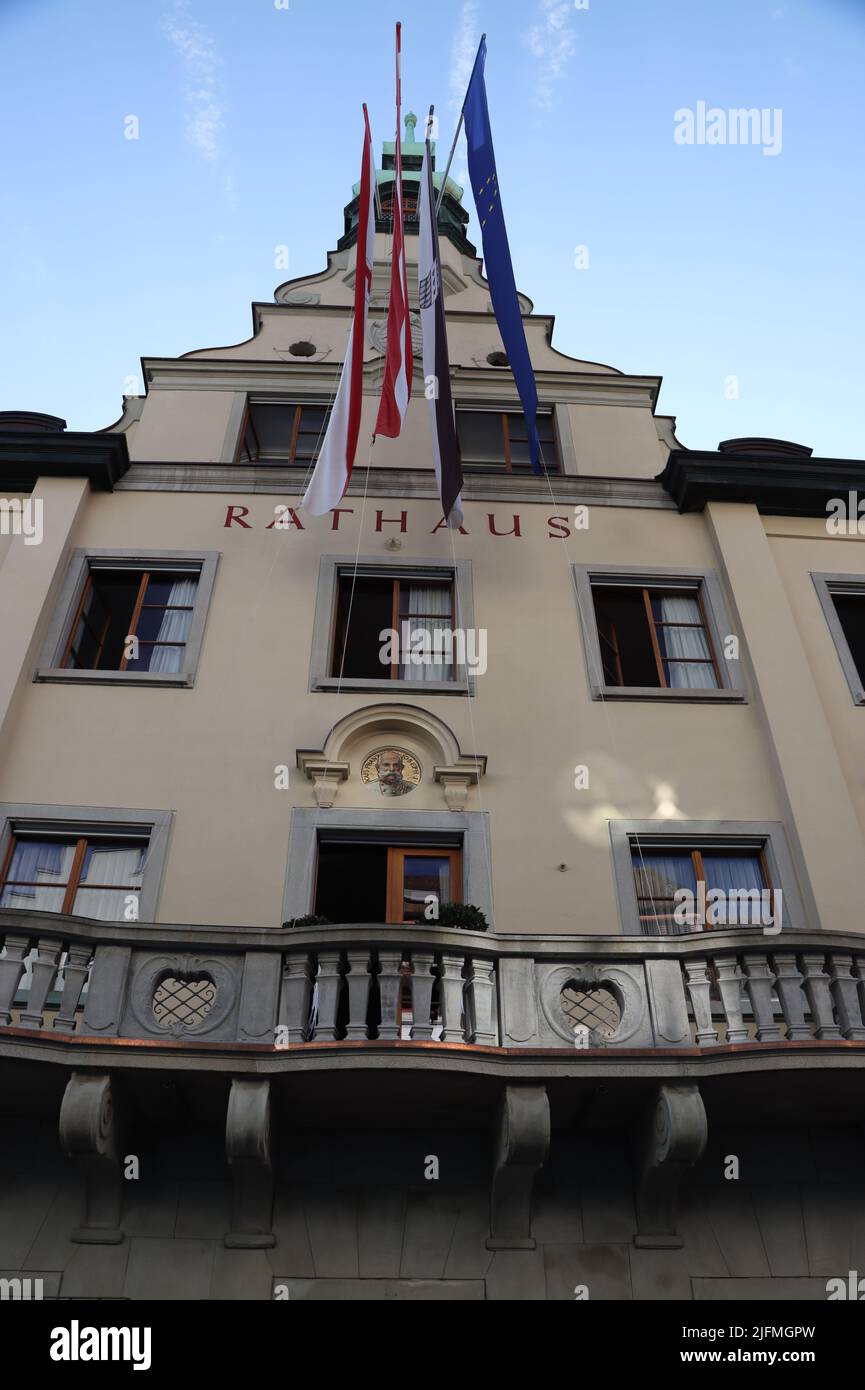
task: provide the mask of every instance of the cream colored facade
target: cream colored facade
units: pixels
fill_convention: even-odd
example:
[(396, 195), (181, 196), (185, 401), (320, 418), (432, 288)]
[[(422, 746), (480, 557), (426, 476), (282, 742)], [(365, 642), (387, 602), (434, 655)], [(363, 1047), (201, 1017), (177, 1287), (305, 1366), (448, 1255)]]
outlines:
[[(390, 239), (378, 232), (360, 443), (350, 489), (337, 512), (314, 519), (299, 506), (307, 473), (283, 462), (245, 462), (239, 449), (250, 405), (329, 403), (337, 386), (350, 321), (355, 261), (348, 205), (345, 235), (323, 271), (278, 287), (273, 304), (255, 304), (249, 341), (144, 362), (146, 389), (107, 431), (73, 435), (46, 417), (0, 416), (0, 462), (8, 502), (42, 507), (42, 539), (0, 532), (0, 871), (11, 835), (152, 833), (140, 919), (114, 921), (6, 904), (0, 908), (0, 1161), (0, 1278), (42, 1276), (49, 1297), (150, 1299), (573, 1299), (577, 1285), (592, 1299), (817, 1299), (865, 1263), (858, 1111), (865, 1029), (865, 932), (857, 911), (865, 838), (864, 689), (832, 609), (831, 582), (865, 598), (865, 537), (831, 535), (825, 506), (865, 475), (857, 461), (816, 459), (781, 440), (730, 441), (715, 453), (683, 450), (672, 419), (655, 414), (659, 380), (568, 357), (553, 346), (553, 320), (522, 304), (542, 409), (553, 411), (561, 470), (544, 477), (494, 470), (465, 474), (463, 532), (447, 531), (436, 494), (420, 361), (402, 437), (370, 442), (380, 393)], [(452, 573), (463, 620), (486, 634), (486, 669), (446, 687), (334, 678), (329, 647), (337, 572)], [(63, 655), (88, 565), (201, 566), (188, 677), (68, 669)], [(462, 848), (462, 899), (486, 910), (490, 930), (364, 920), (288, 925), (314, 911), (318, 836)], [(645, 845), (761, 845), (785, 904), (783, 930), (641, 935), (631, 860), (634, 840)], [(717, 667), (717, 689), (604, 687), (590, 584), (633, 583), (697, 582)], [(512, 374), (488, 359), (502, 350), (479, 262), (461, 243), (458, 190), (449, 189), (441, 238), (453, 396), (457, 410), (519, 410)], [(361, 772), (373, 752), (406, 748), (421, 770), (415, 790), (388, 799)], [(427, 1183), (417, 1155), (442, 1155), (444, 1181)], [(126, 1154), (142, 1156), (140, 1185), (123, 1180)], [(409, 282), (415, 295), (417, 239), (408, 225)], [(727, 1155), (741, 1157), (743, 1182), (727, 1182)], [(596, 1029), (598, 1000), (616, 1018)]]
[[(400, 568), (416, 558), (471, 561), (475, 624), (488, 632), (488, 671), (477, 679), (475, 696), (395, 694), (387, 698), (421, 707), (447, 725), (463, 754), (486, 756), (487, 773), (469, 792), (466, 809), (488, 813), (496, 931), (613, 934), (622, 929), (610, 857), (609, 820), (782, 821), (793, 848), (800, 889), (814, 924), (849, 924), (865, 830), (865, 780), (859, 768), (858, 708), (853, 704), (810, 580), (810, 571), (865, 573), (864, 541), (832, 539), (819, 519), (761, 518), (753, 506), (712, 502), (703, 513), (680, 516), (657, 479), (675, 439), (672, 421), (652, 413), (660, 380), (566, 357), (552, 345), (552, 319), (523, 309), (541, 403), (554, 408), (563, 472), (548, 479), (497, 475), (467, 478), (465, 536), (443, 529), (431, 471), (428, 416), (419, 361), (403, 436), (369, 443), (380, 391), (383, 354), (366, 345), (365, 406), (354, 479), (341, 516), (317, 518), (293, 510), (286, 529), (272, 527), (279, 508), (298, 506), (304, 471), (235, 463), (247, 399), (329, 400), (335, 389), (350, 321), (355, 251), (330, 253), (326, 270), (280, 286), (273, 305), (254, 305), (254, 335), (244, 343), (145, 362), (147, 395), (127, 400), (119, 423), (132, 465), (113, 492), (92, 492), (79, 480), (45, 479), (33, 495), (44, 496), (46, 541), (38, 548), (13, 538), (0, 571), (0, 598), (7, 610), (0, 801), (71, 805), (162, 807), (175, 813), (159, 906), (159, 921), (268, 927), (279, 922), (293, 807), (315, 806), (313, 784), (297, 766), (297, 750), (321, 750), (333, 726), (379, 697), (308, 690), (319, 556), (359, 557)], [(219, 551), (219, 563), (194, 689), (148, 689), (33, 682), (33, 674), (71, 553), (75, 550)], [(715, 571), (724, 589), (740, 648), (746, 699), (733, 704), (591, 700), (570, 566), (595, 564)], [(455, 405), (513, 407), (517, 400), (510, 372), (485, 360), (501, 347), (479, 263), (442, 238)], [(352, 770), (338, 791), (338, 808), (370, 808), (375, 793), (359, 781), (362, 758), (381, 740), (378, 726), (344, 750)], [(445, 808), (442, 786), (433, 781), (436, 748), (419, 742), (423, 784), (401, 809), (406, 813)], [(379, 232), (372, 321), (383, 319), (390, 242)], [(291, 357), (297, 340), (314, 343), (314, 358)], [(291, 787), (275, 789), (278, 766), (291, 767)], [(416, 237), (409, 236), (410, 279), (416, 285)], [(588, 768), (589, 787), (575, 790), (576, 766)], [(588, 526), (574, 527), (574, 508), (587, 507)]]

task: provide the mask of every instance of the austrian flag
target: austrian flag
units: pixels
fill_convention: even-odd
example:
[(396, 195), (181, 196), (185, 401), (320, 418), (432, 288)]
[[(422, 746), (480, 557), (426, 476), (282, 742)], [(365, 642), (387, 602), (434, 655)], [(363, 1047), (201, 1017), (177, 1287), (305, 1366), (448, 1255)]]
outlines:
[(312, 476), (301, 503), (312, 515), (323, 515), (339, 504), (347, 489), (355, 456), (360, 427), (363, 391), (363, 359), (369, 299), (373, 273), (375, 226), (374, 206), (376, 177), (367, 107), (363, 106), (365, 128), (358, 214), (353, 322), (345, 360), (327, 430)]
[(411, 393), (413, 360), (408, 297), (403, 216), (403, 195), (400, 124), (401, 92), (400, 60), (401, 56), (401, 24), (396, 25), (396, 135), (394, 148), (393, 237), (389, 304), (387, 319), (387, 346), (382, 393), (374, 433), (394, 438), (399, 436)]

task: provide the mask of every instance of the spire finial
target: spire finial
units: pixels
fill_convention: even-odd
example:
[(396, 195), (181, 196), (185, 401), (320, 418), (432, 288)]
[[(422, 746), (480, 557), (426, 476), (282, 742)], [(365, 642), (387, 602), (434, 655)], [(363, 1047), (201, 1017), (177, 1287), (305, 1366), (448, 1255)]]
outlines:
[(417, 123), (417, 117), (414, 112), (409, 111), (404, 118), (404, 122), (406, 129), (406, 143), (415, 143), (415, 131)]

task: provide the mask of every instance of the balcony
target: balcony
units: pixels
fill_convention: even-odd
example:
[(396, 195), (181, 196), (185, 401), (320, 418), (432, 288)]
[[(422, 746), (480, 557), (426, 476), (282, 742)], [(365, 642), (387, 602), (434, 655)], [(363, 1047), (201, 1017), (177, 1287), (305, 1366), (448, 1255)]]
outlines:
[(336, 1052), (367, 1065), (402, 1054), (414, 1066), (435, 1054), (434, 1066), (552, 1075), (646, 1075), (698, 1075), (703, 1070), (822, 1067), (830, 1051), (843, 1069), (865, 1060), (865, 937), (853, 933), (722, 931), (671, 938), (481, 934), (451, 929), (345, 925), (296, 930), (99, 923), (83, 918), (5, 910), (0, 911), (0, 1054), (91, 1064), (125, 1066), (137, 1055), (181, 1054), (185, 1068), (206, 1053), (208, 1069), (281, 1071), (302, 1054), (326, 1068)]

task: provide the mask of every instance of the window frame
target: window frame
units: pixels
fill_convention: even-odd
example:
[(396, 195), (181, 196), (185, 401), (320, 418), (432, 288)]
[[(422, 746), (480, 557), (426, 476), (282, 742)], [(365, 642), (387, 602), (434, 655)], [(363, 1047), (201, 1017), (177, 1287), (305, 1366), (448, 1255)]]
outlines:
[[(216, 551), (152, 551), (113, 549), (80, 548), (73, 551), (63, 586), (50, 624), (34, 679), (38, 682), (194, 687), (220, 553)], [(183, 664), (179, 672), (156, 672), (120, 669), (77, 669), (62, 665), (72, 638), (91, 575), (100, 569), (156, 574), (162, 572), (195, 575), (198, 581), (190, 628), (186, 639)]]
[[(58, 911), (62, 915), (89, 915), (84, 913), (77, 914), (73, 911), (76, 897), (82, 888), (81, 877), (88, 848), (102, 841), (111, 839), (111, 835), (87, 833), (76, 836), (74, 832), (68, 835), (56, 836), (63, 843), (75, 844), (67, 883), (62, 885), (64, 894), (63, 903)], [(17, 846), (41, 837), (36, 833), (13, 828), (10, 833), (6, 854), (0, 862), (0, 898), (8, 886), (17, 887), (39, 886), (14, 879), (10, 885), (8, 876)], [(110, 885), (95, 883), (84, 883), (83, 891), (110, 888), (136, 896), (136, 901), (140, 901), (141, 889), (130, 885)], [(149, 853), (149, 837), (129, 838), (133, 844), (143, 843)], [(120, 843), (126, 836), (116, 837)], [(140, 913), (132, 920), (139, 920)]]
[[(164, 874), (174, 811), (77, 806), (60, 806), (25, 803), (0, 803), (0, 863), (5, 871), (9, 863), (13, 839), (18, 836), (81, 838), (123, 838), (148, 840), (148, 848), (138, 900), (138, 922), (155, 923)], [(3, 908), (3, 912), (43, 913), (47, 916), (65, 915), (47, 912), (43, 909)]]
[[(322, 839), (339, 840), (356, 843), (366, 840), (372, 843), (438, 851), (458, 849), (461, 855), (460, 901), (479, 907), (494, 931), (489, 855), (490, 851), (489, 817), (487, 812), (413, 811), (406, 809), (327, 809), (295, 807), (292, 812), (287, 854), (282, 919), (286, 921), (314, 913), (319, 844)], [(427, 923), (431, 930), (437, 923)]]
[[(763, 880), (763, 889), (773, 894), (773, 908), (776, 888), (769, 871), (766, 853), (765, 842), (752, 846), (732, 845), (728, 843), (724, 845), (707, 843), (692, 845), (690, 849), (680, 848), (680, 853), (690, 853), (696, 884), (703, 882), (708, 887), (705, 871), (704, 858), (708, 858), (724, 849), (729, 857), (730, 850), (737, 849), (742, 852), (742, 857), (757, 858)], [(642, 931), (645, 917), (640, 905), (642, 898), (636, 893), (642, 935), (653, 937), (672, 935), (677, 933), (663, 933)], [(650, 845), (640, 836), (638, 840), (641, 850), (650, 854), (658, 851), (658, 844)], [(719, 926), (707, 921), (701, 932), (727, 929), (726, 924)], [(633, 839), (631, 843), (632, 859), (632, 874), (634, 871), (634, 851), (636, 846)], [(657, 901), (654, 897), (647, 901)], [(665, 846), (666, 850), (673, 846)]]
[[(592, 700), (661, 700), (681, 702), (747, 702), (741, 659), (733, 660), (724, 656), (724, 636), (734, 632), (718, 576), (713, 570), (700, 568), (633, 567), (602, 565), (572, 565), (572, 574), (590, 695)], [(677, 688), (666, 686), (615, 686), (606, 683), (593, 592), (594, 587), (639, 589), (651, 591), (681, 589), (695, 594), (703, 614), (705, 631), (717, 678), (722, 682), (717, 688)], [(654, 648), (658, 638), (653, 621), (649, 634)]]
[(397, 915), (397, 906), (405, 903), (405, 856), (447, 858), (449, 862), (451, 896), (447, 901), (462, 903), (462, 849), (445, 846), (421, 845), (414, 846), (396, 843), (388, 846), (387, 869), (387, 894), (386, 923), (390, 925), (419, 925)]
[(410, 692), (427, 695), (475, 695), (475, 679), (464, 667), (456, 666), (453, 679), (442, 681), (419, 681), (390, 676), (379, 679), (372, 677), (340, 677), (331, 675), (335, 650), (339, 580), (341, 574), (354, 572), (356, 563), (358, 577), (450, 579), (452, 584), (452, 627), (471, 629), (475, 627), (472, 585), (472, 561), (464, 559), (453, 561), (422, 557), (390, 561), (367, 555), (359, 556), (321, 555), (312, 634), (309, 685), (310, 692)]
[[(530, 464), (521, 465), (515, 470), (512, 463), (510, 431), (508, 422), (511, 415), (518, 416), (524, 415), (519, 402), (502, 406), (461, 401), (455, 403), (455, 427), (461, 452), (461, 443), (459, 439), (459, 413), (486, 414), (499, 417), (504, 458), (503, 466), (495, 465), (474, 465), (468, 461), (463, 466), (467, 477), (492, 476), (534, 477)], [(551, 419), (556, 468), (544, 470), (546, 476), (556, 477), (564, 475), (563, 453), (556, 410), (554, 406), (539, 406), (538, 414)]]
[[(325, 409), (325, 433), (333, 405), (330, 397), (301, 395), (291, 398), (249, 395), (245, 398), (237, 440), (232, 462), (249, 467), (287, 467), (310, 470), (313, 460), (303, 459), (298, 463), (296, 459), (297, 440), (301, 430), (302, 413), (304, 409)], [(294, 410), (294, 416), (290, 437), (288, 457), (278, 459), (264, 457), (250, 459), (245, 455), (244, 442), (249, 427), (255, 430), (251, 409), (256, 406), (274, 406)], [(324, 431), (321, 436), (323, 442)]]
[(854, 704), (865, 705), (865, 676), (860, 674), (848, 642), (839, 616), (834, 603), (833, 595), (860, 596), (865, 604), (865, 575), (825, 572), (811, 572), (811, 576), (839, 662)]
[[(613, 867), (622, 934), (654, 940), (670, 940), (645, 933), (642, 928), (633, 867), (632, 851), (638, 843), (643, 849), (670, 853), (715, 850), (728, 853), (737, 849), (763, 855), (768, 889), (782, 892), (782, 932), (806, 929), (806, 917), (795, 869), (783, 825), (779, 822), (622, 820), (609, 822)], [(716, 926), (713, 931), (742, 932), (744, 940), (759, 934), (759, 929), (746, 926)], [(694, 935), (706, 935), (706, 931), (694, 931)]]

